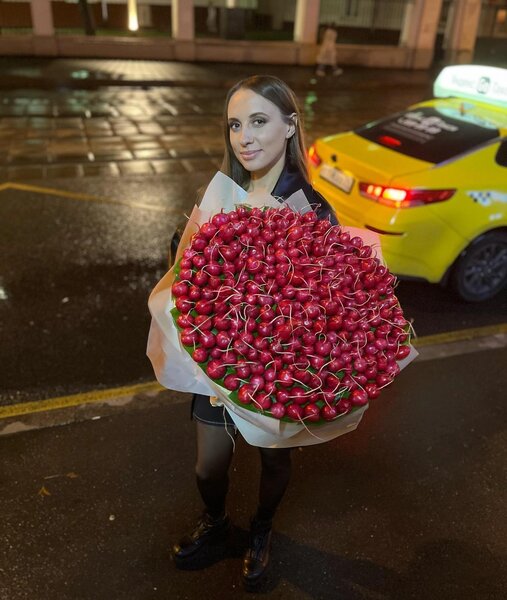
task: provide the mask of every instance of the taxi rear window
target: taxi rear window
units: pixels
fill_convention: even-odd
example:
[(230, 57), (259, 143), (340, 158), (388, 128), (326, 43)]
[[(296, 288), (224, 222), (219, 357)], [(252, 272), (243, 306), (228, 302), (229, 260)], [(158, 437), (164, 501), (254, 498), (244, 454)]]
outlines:
[(474, 119), (473, 116), (454, 117), (447, 113), (452, 111), (438, 111), (430, 107), (419, 107), (409, 111), (405, 111), (356, 129), (354, 133), (376, 143), (414, 158), (433, 163), (439, 163), (469, 150), (499, 136), (498, 129), (485, 122), (481, 123), (480, 119)]

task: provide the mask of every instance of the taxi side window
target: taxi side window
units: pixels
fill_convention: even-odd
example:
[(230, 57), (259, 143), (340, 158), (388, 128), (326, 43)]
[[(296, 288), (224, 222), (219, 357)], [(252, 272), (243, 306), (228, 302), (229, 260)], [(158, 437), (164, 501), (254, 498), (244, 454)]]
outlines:
[(500, 144), (497, 151), (495, 158), (495, 162), (499, 165), (505, 167), (507, 167), (507, 139), (504, 139)]

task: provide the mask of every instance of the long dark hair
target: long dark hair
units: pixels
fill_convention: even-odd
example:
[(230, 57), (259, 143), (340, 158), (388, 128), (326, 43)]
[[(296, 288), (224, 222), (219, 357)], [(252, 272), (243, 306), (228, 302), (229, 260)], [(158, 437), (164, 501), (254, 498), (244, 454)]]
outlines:
[[(258, 75), (244, 79), (235, 84), (228, 92), (225, 103), (223, 121), (225, 145), (225, 151), (221, 167), (221, 171), (230, 177), (237, 183), (246, 188), (250, 181), (250, 172), (243, 167), (236, 157), (231, 145), (229, 135), (228, 115), (227, 113), (230, 100), (234, 93), (241, 89), (248, 89), (260, 95), (277, 106), (286, 122), (295, 124), (295, 132), (288, 140), (286, 151), (286, 165), (292, 170), (298, 170), (307, 181), (308, 176), (302, 119), (295, 94), (288, 85), (277, 77), (266, 75)], [(296, 118), (290, 117), (295, 113)]]

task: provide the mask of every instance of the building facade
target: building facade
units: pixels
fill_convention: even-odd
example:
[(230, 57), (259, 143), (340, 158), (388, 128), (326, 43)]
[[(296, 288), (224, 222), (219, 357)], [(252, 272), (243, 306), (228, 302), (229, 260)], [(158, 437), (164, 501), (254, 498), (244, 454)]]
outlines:
[(82, 56), (228, 62), (279, 63), (308, 65), (314, 63), (322, 28), (331, 24), (338, 30), (338, 50), (341, 64), (414, 69), (429, 68), (435, 59), (451, 63), (473, 62), (478, 50), (482, 61), (507, 67), (507, 0), (216, 0), (47, 0), (2, 0), (0, 4), (0, 50), (2, 54), (48, 56)]

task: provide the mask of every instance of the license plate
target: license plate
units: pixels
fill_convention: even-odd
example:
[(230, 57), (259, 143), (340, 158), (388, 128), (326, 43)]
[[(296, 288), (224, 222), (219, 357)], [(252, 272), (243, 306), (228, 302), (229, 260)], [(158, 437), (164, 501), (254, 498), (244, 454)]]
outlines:
[(351, 190), (354, 182), (354, 178), (348, 175), (339, 169), (328, 165), (323, 165), (320, 171), (320, 176), (324, 179), (337, 187), (348, 194)]

